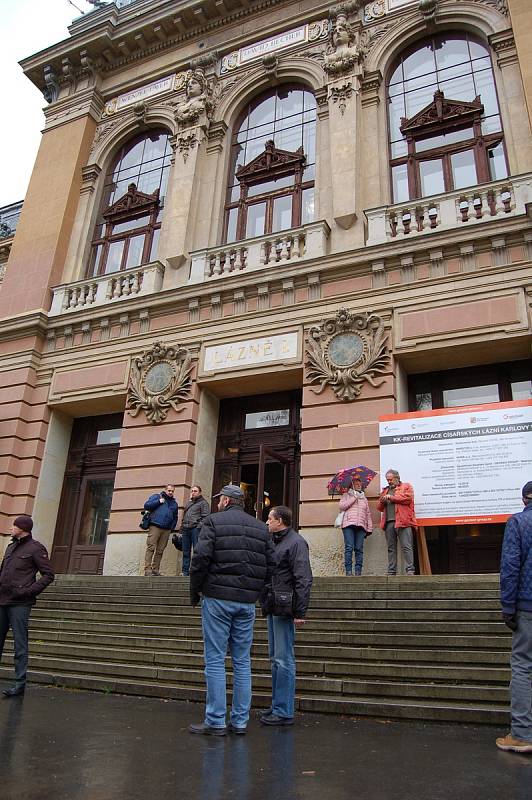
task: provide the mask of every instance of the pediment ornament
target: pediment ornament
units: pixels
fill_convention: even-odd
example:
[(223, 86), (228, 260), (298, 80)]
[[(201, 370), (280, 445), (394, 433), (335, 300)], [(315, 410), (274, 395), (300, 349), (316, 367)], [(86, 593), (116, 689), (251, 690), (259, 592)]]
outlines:
[(143, 410), (148, 421), (154, 425), (163, 422), (171, 408), (178, 412), (183, 410), (183, 403), (189, 399), (192, 382), (191, 375), (193, 366), (190, 352), (181, 346), (171, 347), (157, 340), (151, 348), (132, 360), (125, 408), (132, 417), (136, 417)]
[(382, 318), (372, 313), (352, 313), (345, 309), (340, 309), (335, 316), (322, 320), (320, 324), (310, 328), (306, 341), (306, 356), (307, 378), (310, 382), (319, 384), (319, 388), (310, 390), (319, 395), (329, 385), (340, 400), (347, 402), (357, 398), (365, 381), (375, 388), (384, 383), (384, 378), (378, 378), (389, 370), (390, 356), (388, 351), (387, 336)]
[(445, 122), (460, 121), (466, 121), (482, 115), (484, 108), (478, 95), (472, 102), (449, 99), (445, 98), (443, 91), (436, 91), (433, 101), (411, 118), (402, 118), (400, 130), (405, 135), (420, 132), (421, 129)]
[(136, 212), (144, 211), (159, 203), (159, 188), (149, 195), (138, 190), (135, 183), (129, 184), (127, 193), (120, 198), (113, 204), (107, 208), (103, 215), (105, 219), (126, 215), (128, 216)]
[(272, 170), (279, 171), (285, 167), (287, 171), (303, 165), (306, 157), (301, 146), (295, 152), (282, 150), (276, 148), (273, 140), (268, 140), (265, 145), (265, 150), (251, 161), (237, 170), (236, 176), (239, 181), (244, 181)]

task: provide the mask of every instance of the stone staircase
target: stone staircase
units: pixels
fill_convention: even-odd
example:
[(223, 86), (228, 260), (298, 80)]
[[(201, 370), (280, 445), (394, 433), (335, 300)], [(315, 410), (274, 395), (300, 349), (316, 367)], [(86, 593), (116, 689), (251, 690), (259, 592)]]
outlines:
[[(500, 621), (497, 576), (474, 576), (323, 578), (315, 580), (307, 625), (297, 633), (297, 709), (304, 711), (400, 718), (503, 724), (508, 722), (510, 634)], [(200, 611), (189, 606), (187, 578), (60, 577), (40, 598), (31, 619), (30, 681), (103, 691), (199, 701), (205, 700)], [(257, 708), (269, 705), (270, 678), (265, 620), (257, 618), (252, 657), (254, 704)], [(8, 639), (0, 668), (0, 678), (12, 676), (12, 645)]]

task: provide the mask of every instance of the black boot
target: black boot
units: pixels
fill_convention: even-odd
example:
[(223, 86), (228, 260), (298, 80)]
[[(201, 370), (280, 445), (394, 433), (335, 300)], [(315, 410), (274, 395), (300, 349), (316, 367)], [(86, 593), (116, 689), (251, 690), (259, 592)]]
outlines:
[(6, 698), (12, 697), (19, 696), (23, 695), (25, 691), (25, 684), (20, 684), (3, 690), (2, 693)]

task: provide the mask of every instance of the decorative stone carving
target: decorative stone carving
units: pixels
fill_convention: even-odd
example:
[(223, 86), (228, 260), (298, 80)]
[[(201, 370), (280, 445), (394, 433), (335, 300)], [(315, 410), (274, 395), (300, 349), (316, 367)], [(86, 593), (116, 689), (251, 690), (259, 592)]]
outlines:
[(47, 103), (53, 103), (58, 99), (59, 93), (59, 82), (56, 74), (51, 64), (44, 67), (45, 88), (43, 91), (43, 95)]
[(493, 7), (503, 16), (508, 17), (509, 13), (507, 2), (507, 0), (478, 0), (481, 4)]
[(369, 22), (382, 17), (386, 15), (386, 5), (385, 0), (373, 0), (373, 2), (367, 3), (364, 8), (364, 21)]
[(206, 123), (211, 116), (213, 111), (212, 92), (204, 73), (203, 69), (197, 69), (188, 73), (185, 83), (186, 100), (178, 105), (175, 111), (175, 117), (181, 129), (183, 129), (197, 124)]
[(131, 367), (126, 404), (127, 411), (132, 417), (136, 417), (140, 411), (144, 411), (149, 422), (153, 424), (158, 424), (164, 421), (170, 408), (178, 412), (182, 410), (181, 403), (190, 397), (192, 363), (189, 351), (181, 346), (169, 347), (157, 340), (151, 349), (144, 352), (142, 356), (133, 359)]
[(438, 0), (419, 0), (418, 5), (418, 9), (421, 13), (427, 22), (433, 22), (435, 18), (438, 2)]
[(352, 82), (348, 81), (338, 86), (332, 86), (329, 91), (329, 96), (333, 103), (337, 104), (342, 115), (344, 115), (346, 107), (354, 92)]
[(347, 19), (347, 15), (342, 11), (336, 15), (331, 34), (332, 43), (325, 56), (323, 68), (329, 76), (334, 76), (350, 72), (353, 68), (361, 63), (364, 57), (364, 49), (360, 41), (360, 37), (355, 31)]
[(277, 78), (277, 72), (279, 64), (278, 56), (274, 53), (270, 53), (265, 55), (262, 59), (262, 64), (266, 73), (273, 78)]
[(318, 395), (329, 385), (341, 401), (351, 401), (358, 397), (363, 383), (367, 381), (374, 387), (380, 386), (385, 379), (375, 380), (377, 376), (385, 372), (390, 360), (387, 344), (387, 338), (382, 318), (372, 313), (361, 313), (351, 314), (347, 309), (340, 309), (335, 316), (324, 320), (309, 330), (306, 342), (306, 356), (307, 376), (311, 383), (320, 383), (320, 388), (311, 390)]
[(98, 145), (111, 130), (117, 126), (120, 122), (119, 118), (114, 118), (109, 121), (104, 122), (99, 124), (96, 129), (95, 135), (91, 146), (90, 155), (94, 153)]
[(199, 144), (199, 140), (194, 131), (193, 131), (176, 136), (176, 151), (183, 157), (183, 161), (186, 162), (191, 151)]

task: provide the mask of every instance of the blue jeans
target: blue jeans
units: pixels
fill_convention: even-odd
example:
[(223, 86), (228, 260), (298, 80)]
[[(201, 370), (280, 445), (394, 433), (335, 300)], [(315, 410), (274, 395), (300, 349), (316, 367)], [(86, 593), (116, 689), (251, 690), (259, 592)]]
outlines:
[(0, 606), (0, 659), (1, 659), (6, 636), (10, 627), (13, 633), (14, 647), (15, 681), (17, 686), (25, 685), (28, 660), (28, 628), (30, 615), (32, 606), (8, 606)]
[(251, 661), (250, 654), (255, 616), (255, 605), (206, 597), (202, 598), (202, 619), (204, 643), (205, 673), (207, 689), (205, 724), (211, 727), (226, 727), (226, 682), (225, 659), (229, 647), (233, 669), (233, 695), (230, 719), (233, 726), (240, 728), (247, 726), (252, 695), (251, 682)]
[(269, 655), (272, 667), (272, 713), (281, 717), (290, 718), (294, 717), (294, 705), (296, 674), (296, 668), (294, 648), (295, 636), (295, 628), (293, 619), (279, 616), (270, 615), (266, 618), (268, 623)]
[(512, 637), (511, 672), (511, 729), (512, 737), (532, 743), (532, 612), (518, 611), (517, 616), (518, 626)]
[(363, 551), (365, 535), (365, 530), (360, 526), (349, 526), (342, 529), (344, 538), (345, 552), (345, 567), (346, 575), (352, 575), (352, 561), (353, 549), (355, 552), (355, 575), (361, 575), (363, 563)]
[(182, 529), (183, 559), (183, 565), (182, 567), (183, 575), (188, 576), (190, 571), (191, 553), (192, 549), (195, 549), (198, 541), (199, 533), (198, 528), (191, 528), (187, 529)]

